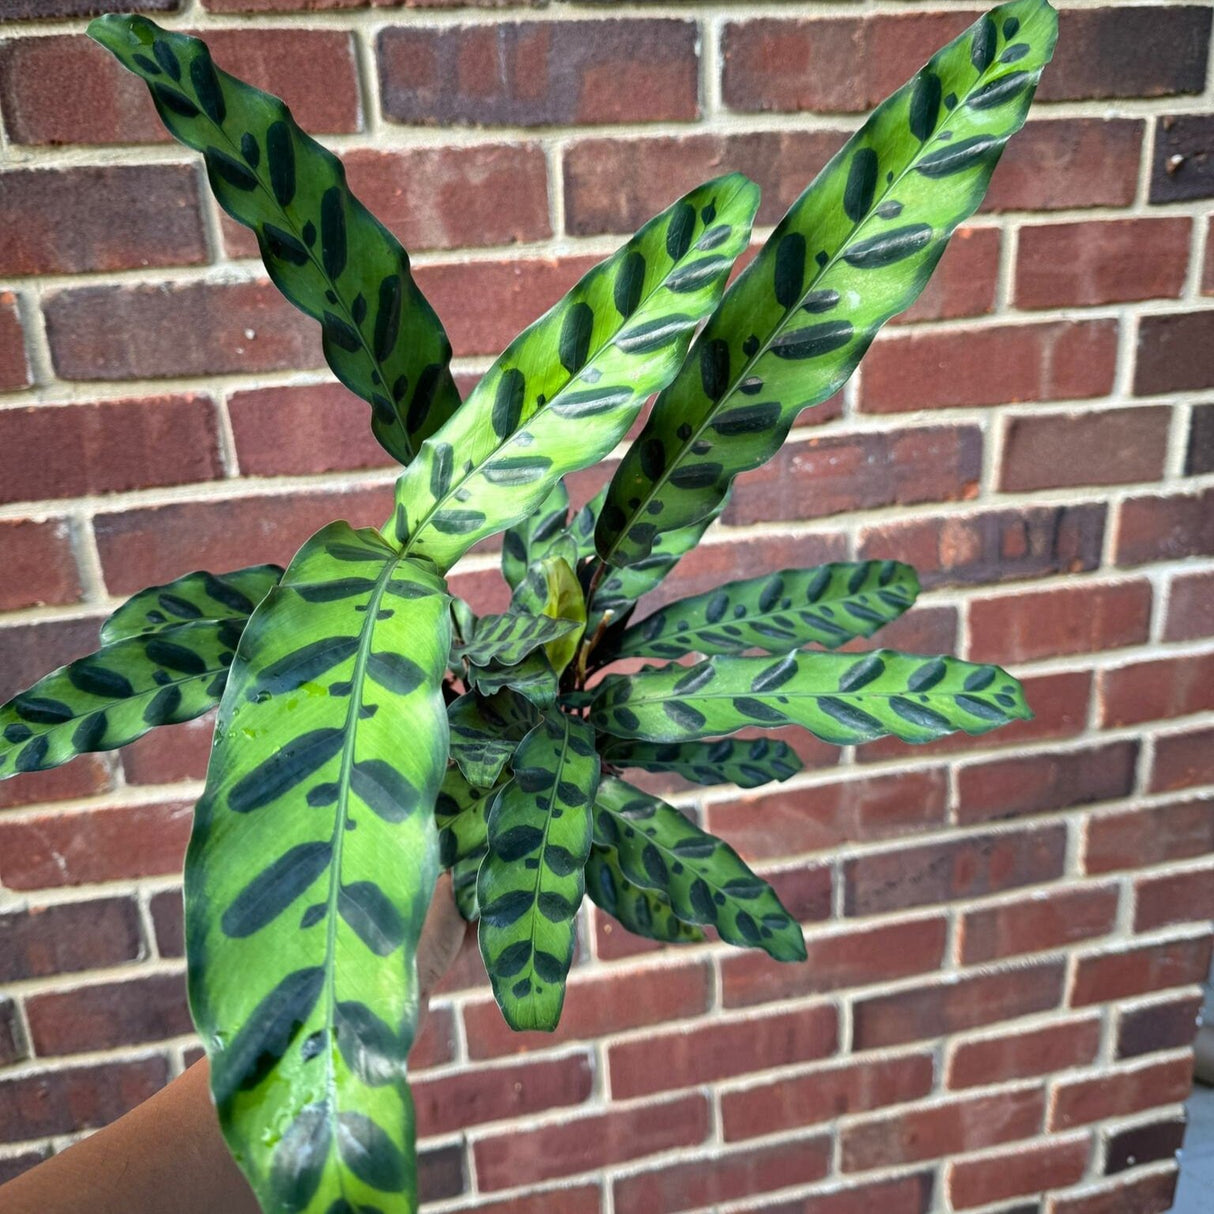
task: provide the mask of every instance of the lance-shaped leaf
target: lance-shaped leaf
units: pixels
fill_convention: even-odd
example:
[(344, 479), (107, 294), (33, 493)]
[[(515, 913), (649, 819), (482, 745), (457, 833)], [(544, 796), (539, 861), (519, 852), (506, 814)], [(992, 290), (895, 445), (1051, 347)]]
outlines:
[(502, 1015), (513, 1029), (554, 1030), (559, 1018), (576, 935), (575, 918), (584, 893), (584, 869), (591, 845), (591, 811), (601, 769), (592, 731), (581, 719), (554, 712), (525, 737), (512, 761), (513, 779), (498, 792), (488, 817), (488, 852), (480, 866), (477, 895), (480, 912), (479, 943)]
[(487, 699), (472, 692), (460, 697), (448, 706), (451, 756), (468, 782), (477, 787), (486, 788), (493, 786), (521, 740), (536, 723), (536, 710), (526, 699), (506, 689)]
[(555, 703), (558, 692), (558, 679), (545, 653), (537, 650), (513, 666), (502, 666), (494, 662), (485, 667), (469, 666), (465, 672), (469, 686), (483, 696), (491, 696), (507, 687), (541, 709), (547, 709)]
[(485, 667), (495, 663), (500, 666), (511, 666), (520, 662), (530, 653), (582, 627), (577, 619), (560, 619), (513, 610), (505, 613), (480, 617), (476, 622), (471, 639), (465, 645), (456, 647), (453, 653), (477, 666)]
[(598, 514), (606, 497), (607, 487), (605, 484), (594, 497), (577, 511), (569, 522), (568, 533), (574, 540), (576, 545), (576, 555), (578, 562), (595, 554), (594, 535)]
[(547, 555), (549, 548), (565, 536), (569, 507), (569, 498), (564, 482), (558, 481), (536, 511), (505, 531), (503, 536), (502, 557), (503, 576), (512, 588), (516, 588), (526, 575), (529, 566)]
[(452, 767), (446, 772), (435, 805), (435, 817), (439, 832), (440, 859), (442, 867), (451, 871), (454, 898), (462, 917), (469, 922), (477, 920), (479, 912), (476, 897), (477, 879), (480, 865), (488, 849), (487, 812), (500, 786), (480, 787), (465, 779), (458, 768)]
[(374, 1208), (385, 1214), (416, 1212), (413, 1110), (404, 1072), (419, 1003), (414, 952), (439, 868), (434, 802), (447, 762), (447, 719), (440, 688), (449, 646), (449, 605), (441, 579), (427, 566), (401, 558), (377, 533), (334, 522), (309, 540), (247, 625), (217, 721), (216, 742), (187, 857), (185, 898), (191, 1008), (210, 1060), (212, 1089), (225, 1138), (265, 1209), (324, 1214), (338, 1208)]
[(255, 232), (267, 273), (290, 302), (321, 323), (325, 357), (338, 379), (372, 406), (372, 429), (381, 445), (401, 463), (409, 463), (421, 442), (455, 411), (460, 402), (449, 370), (450, 346), (440, 322), (412, 278), (406, 251), (348, 190), (342, 163), (296, 125), (284, 103), (216, 68), (203, 41), (163, 30), (144, 17), (110, 14), (91, 22), (88, 33), (147, 83), (160, 116), (173, 137), (203, 154), (212, 190), (224, 211)]
[(780, 740), (765, 738), (741, 739), (721, 738), (716, 740), (675, 743), (655, 743), (630, 740), (611, 741), (602, 751), (604, 760), (615, 767), (634, 767), (653, 772), (671, 772), (700, 785), (733, 784), (741, 788), (753, 788), (775, 781), (784, 781), (803, 769), (801, 759), (788, 744)]
[(585, 626), (586, 612), (583, 590), (568, 558), (575, 557), (573, 538), (566, 536), (550, 549), (549, 553), (530, 566), (525, 577), (516, 587), (512, 601), (512, 609), (522, 610), (570, 623), (571, 627), (562, 634), (544, 645), (544, 651), (554, 671), (559, 675), (576, 654)]
[(244, 617), (217, 620), (198, 620), (164, 627), (160, 631), (118, 639), (95, 653), (56, 670), (0, 708), (0, 780), (21, 772), (47, 770), (83, 753), (114, 749), (132, 742), (156, 726), (179, 723), (201, 716), (220, 701), (245, 623)]
[(393, 531), (409, 553), (426, 555), (445, 571), (476, 542), (523, 519), (542, 505), (559, 477), (604, 457), (625, 433), (647, 397), (670, 381), (681, 363), (694, 328), (715, 306), (735, 257), (745, 248), (757, 201), (757, 186), (738, 173), (701, 185), (647, 225), (611, 258), (592, 269), (558, 304), (516, 338), (476, 386), (461, 409), (422, 448), (417, 459), (398, 479)]
[(683, 922), (714, 927), (724, 941), (742, 947), (759, 947), (779, 961), (805, 960), (806, 952), (801, 931), (769, 885), (753, 873), (729, 845), (698, 828), (674, 808), (615, 777), (602, 778), (594, 807), (594, 844), (616, 853), (620, 870), (633, 884), (662, 893)]
[(924, 743), (958, 730), (977, 735), (1031, 715), (1018, 682), (996, 666), (974, 664), (947, 657), (929, 657), (881, 650), (859, 655), (795, 651), (780, 657), (712, 657), (696, 665), (644, 670), (633, 676), (609, 676), (603, 680), (588, 717), (596, 727), (615, 736), (670, 743), (730, 733), (747, 726), (777, 727), (793, 724), (803, 726), (816, 736), (835, 745), (858, 744), (889, 734), (909, 743)]
[(676, 602), (628, 628), (617, 640), (612, 656), (676, 658), (688, 653), (717, 654), (737, 653), (754, 648), (778, 654), (813, 643), (833, 649), (856, 637), (867, 637), (911, 607), (920, 588), (913, 568), (890, 560), (857, 563), (833, 563), (806, 570), (787, 569), (765, 576), (726, 584), (710, 592)]
[(624, 927), (638, 935), (666, 943), (693, 943), (704, 939), (704, 931), (693, 925), (682, 922), (675, 914), (668, 900), (660, 892), (635, 885), (623, 872), (615, 849), (594, 845), (585, 867), (586, 892), (597, 905), (611, 915)]
[(194, 572), (167, 584), (148, 588), (136, 594), (109, 616), (101, 627), (101, 642), (107, 644), (129, 637), (167, 630), (183, 623), (199, 621), (246, 620), (257, 605), (281, 579), (283, 569), (269, 563), (218, 575), (203, 571)]
[(931, 59), (915, 78), (882, 104), (797, 201), (703, 329), (677, 378), (659, 398), (643, 431), (616, 470), (598, 523), (596, 539), (599, 556), (611, 565), (630, 565), (647, 557), (658, 531), (687, 527), (716, 509), (735, 475), (764, 463), (781, 445), (799, 411), (830, 397), (850, 376), (881, 324), (917, 299), (954, 229), (977, 208), (1007, 139), (1022, 126), (1041, 71), (1052, 55), (1057, 17), (1045, 0), (1018, 0), (995, 9)]

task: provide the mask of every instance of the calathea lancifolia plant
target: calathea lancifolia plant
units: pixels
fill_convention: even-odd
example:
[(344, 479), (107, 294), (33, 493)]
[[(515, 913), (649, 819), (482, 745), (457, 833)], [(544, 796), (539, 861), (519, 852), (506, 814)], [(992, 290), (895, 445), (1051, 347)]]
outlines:
[[(136, 17), (101, 17), (89, 32), (146, 82), (169, 131), (202, 154), (218, 202), (256, 234), (268, 273), (291, 301), (321, 322), (326, 358), (340, 380), (371, 404), (374, 435), (401, 465), (394, 513), (380, 532), (335, 522), (311, 537), (288, 566), (193, 574), (138, 594), (105, 621), (99, 652), (56, 671), (0, 709), (0, 776), (44, 769), (219, 707), (212, 757), (185, 867), (190, 1006), (207, 1051), (221, 1128), (266, 1211), (329, 1214), (414, 1211), (413, 1113), (404, 1071), (418, 1009), (414, 949), (439, 869), (451, 868), (462, 913), (478, 921), (481, 950), (502, 1012), (514, 1028), (551, 1029), (558, 1021), (583, 892), (634, 932), (677, 944), (712, 929), (725, 941), (793, 962), (806, 956), (800, 928), (732, 849), (624, 778), (628, 768), (674, 772), (692, 782), (752, 787), (794, 775), (801, 763), (783, 742), (728, 739), (743, 727), (800, 725), (827, 742), (852, 746), (886, 734), (921, 743), (958, 729), (977, 734), (1029, 715), (1019, 685), (999, 668), (935, 656), (823, 653), (872, 632), (910, 607), (918, 588), (913, 570), (894, 561), (836, 564), (732, 583), (634, 620), (634, 610), (721, 512), (734, 478), (773, 455), (800, 411), (835, 393), (883, 323), (917, 298), (954, 228), (976, 209), (1006, 141), (1022, 124), (1057, 32), (1045, 0), (1017, 0), (983, 17), (881, 105), (796, 202), (746, 271), (725, 291), (732, 263), (747, 246), (759, 190), (739, 173), (706, 182), (655, 218), (510, 345), (461, 405), (451, 379), (447, 336), (411, 277), (406, 252), (347, 190), (340, 162), (297, 128), (284, 104), (216, 69), (203, 43)], [(510, 609), (480, 618), (448, 593), (444, 577), (474, 543), (501, 531)], [(562, 477), (606, 457), (655, 393), (650, 417), (601, 494), (571, 516)], [(637, 674), (600, 673), (616, 659), (651, 659)]]

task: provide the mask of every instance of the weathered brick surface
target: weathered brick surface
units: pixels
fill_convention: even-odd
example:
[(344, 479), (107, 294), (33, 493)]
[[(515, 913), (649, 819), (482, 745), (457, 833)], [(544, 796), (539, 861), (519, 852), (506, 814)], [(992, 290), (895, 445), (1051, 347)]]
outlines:
[(1202, 494), (1164, 495), (1131, 498), (1122, 505), (1116, 543), (1116, 562), (1122, 566), (1134, 566), (1157, 560), (1169, 560), (1193, 556), (1214, 555), (1214, 491), (1208, 490)]
[(0, 390), (5, 392), (24, 388), (32, 382), (30, 368), (24, 342), (24, 331), (18, 311), (17, 298), (11, 291), (0, 292)]
[[(45, 521), (15, 519), (0, 522), (0, 558), (9, 579), (0, 585), (0, 609), (11, 610), (48, 603), (71, 603), (80, 600), (82, 590), (72, 548), (69, 524), (63, 519), (49, 519)], [(0, 413), (0, 432), (4, 431), (4, 420), (13, 415)]]
[[(1193, 476), (1214, 471), (1214, 405), (1198, 405), (1192, 410), (1184, 470), (1186, 475)], [(1214, 249), (1214, 243), (1207, 247)]]
[(1061, 948), (1074, 942), (1102, 936), (1111, 932), (1115, 925), (1119, 897), (1116, 885), (1092, 885), (1041, 896), (1032, 896), (969, 912), (962, 919), (961, 956), (966, 964), (982, 964), (1002, 957)]
[(1208, 384), (1214, 365), (1214, 309), (1173, 315), (1144, 317), (1139, 327), (1138, 350), (1134, 381), (1134, 393), (1140, 396), (1199, 389)]
[(1156, 120), (1156, 138), (1152, 171), (1150, 179), (1150, 202), (1161, 203), (1210, 197), (1214, 190), (1214, 165), (1210, 152), (1214, 144), (1214, 123), (1209, 114), (1169, 115)]
[(948, 1068), (948, 1085), (952, 1088), (966, 1088), (1049, 1074), (1093, 1063), (1100, 1048), (1102, 1023), (1096, 1015), (1056, 1022), (1045, 1028), (1011, 1032), (1005, 1029), (996, 1035), (964, 1039), (955, 1048)]
[(1091, 1150), (1091, 1143), (1084, 1137), (994, 1153), (973, 1160), (956, 1162), (950, 1168), (949, 1191), (954, 1208), (965, 1209), (1020, 1195), (1034, 1195), (1076, 1183), (1084, 1173)]
[(7, 982), (90, 969), (101, 969), (135, 960), (140, 956), (142, 944), (138, 907), (130, 897), (115, 897), (76, 903), (33, 907), (0, 915), (0, 980)]

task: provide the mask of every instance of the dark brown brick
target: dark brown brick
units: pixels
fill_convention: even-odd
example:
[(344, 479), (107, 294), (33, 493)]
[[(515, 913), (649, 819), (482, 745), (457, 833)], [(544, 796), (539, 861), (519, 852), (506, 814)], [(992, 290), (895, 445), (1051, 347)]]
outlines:
[(1044, 401), (1105, 396), (1112, 389), (1118, 341), (1117, 321), (1099, 320), (996, 326), (966, 332), (888, 333), (874, 344), (866, 360), (860, 390), (860, 408), (867, 413), (886, 413), (938, 408), (978, 406), (1027, 401)]
[(896, 850), (864, 854), (844, 862), (845, 912), (849, 915), (866, 915), (981, 896), (1026, 885), (1033, 885), (1055, 880), (1062, 874), (1065, 861), (1065, 828), (1057, 826), (1014, 832), (971, 836), (966, 839), (906, 846)]
[(1181, 1147), (1185, 1132), (1185, 1121), (1183, 1117), (1174, 1117), (1122, 1129), (1111, 1135), (1106, 1146), (1104, 1174), (1114, 1175), (1136, 1167), (1174, 1158)]
[(967, 912), (962, 921), (962, 961), (967, 965), (983, 964), (1006, 957), (1061, 948), (1077, 941), (1107, 935), (1115, 927), (1119, 892), (1115, 885), (1087, 885), (1082, 887), (1031, 896)]
[(110, 12), (124, 12), (130, 10), (146, 12), (173, 12), (180, 7), (179, 0), (141, 0), (131, 5), (115, 3), (111, 0), (5, 0), (0, 16), (7, 20), (44, 20), (63, 17), (90, 16)]
[(458, 1196), (465, 1191), (467, 1184), (463, 1146), (459, 1143), (447, 1146), (420, 1151), (418, 1155), (418, 1184), (419, 1196), (423, 1202), (434, 1202)]
[(12, 292), (0, 292), (0, 391), (9, 391), (24, 388), (32, 382), (29, 364), (24, 345), (24, 334), (15, 296)]
[(180, 957), (184, 955), (183, 913), (182, 890), (174, 889), (155, 894), (149, 902), (158, 953), (163, 957)]
[(1016, 1033), (1003, 1031), (996, 1035), (962, 1041), (954, 1046), (948, 1074), (948, 1085), (952, 1088), (965, 1088), (1051, 1074), (1093, 1063), (1100, 1049), (1102, 1020), (1097, 1016), (1090, 1015)]
[(7, 1155), (0, 1158), (0, 1186), (36, 1166), (50, 1156), (51, 1148), (47, 1146), (35, 1150), (25, 1151), (15, 1155)]
[(1166, 1104), (1183, 1102), (1188, 1097), (1192, 1082), (1192, 1058), (1183, 1057), (1166, 1061), (1121, 1068), (1093, 1076), (1060, 1082), (1056, 1088), (1050, 1124), (1052, 1130), (1088, 1124), (1116, 1116), (1122, 1116)]
[(9, 1066), (28, 1057), (28, 1048), (20, 1022), (16, 1003), (11, 999), (0, 997), (0, 1067)]
[[(1185, 474), (1191, 476), (1201, 475), (1214, 471), (1214, 405), (1197, 405), (1192, 409), (1188, 444), (1186, 452)], [(1208, 246), (1214, 251), (1214, 240)]]
[(125, 896), (7, 912), (0, 916), (0, 981), (9, 982), (49, 976), (87, 969), (99, 969), (135, 960), (140, 956), (142, 945), (138, 910), (133, 900)]
[(1085, 1136), (1074, 1140), (1056, 1140), (952, 1164), (949, 1177), (949, 1190), (953, 1208), (962, 1210), (1019, 1195), (1035, 1194), (1077, 1183), (1084, 1176), (1091, 1149), (1089, 1139)]
[(209, 397), (192, 395), (49, 407), (40, 405), (0, 412), (0, 502), (92, 495), (216, 479), (223, 475), (215, 407)]
[[(269, 283), (194, 283), (139, 286), (96, 286), (62, 291), (49, 297), (44, 304), (49, 340), (58, 375), (70, 380), (156, 378), (318, 367), (323, 365), (318, 325), (286, 302)], [(123, 341), (114, 341), (115, 332), (123, 334)]]
[(770, 461), (738, 478), (734, 494), (722, 517), (727, 525), (810, 518), (893, 505), (966, 499), (977, 495), (982, 461), (982, 437), (977, 427), (968, 427), (918, 427), (889, 434), (871, 433), (827, 436), (784, 445)]
[(376, 46), (383, 110), (390, 120), (414, 124), (549, 125), (692, 120), (699, 115), (697, 25), (684, 20), (623, 20), (604, 22), (509, 23), (429, 29), (421, 27), (389, 27), (377, 35)]
[(1156, 561), (1214, 554), (1214, 489), (1200, 494), (1130, 498), (1122, 504), (1116, 544), (1116, 560), (1119, 565), (1130, 566)]
[(1148, 993), (1153, 991), (1203, 982), (1209, 966), (1211, 951), (1211, 937), (1207, 935), (1146, 945), (1137, 948), (1091, 955), (1079, 959), (1070, 1001), (1072, 1006), (1079, 1007)]
[(1164, 639), (1171, 641), (1192, 640), (1214, 635), (1214, 572), (1191, 574), (1177, 574), (1172, 580), (1168, 604)]
[(1118, 726), (1136, 724), (1146, 721), (1186, 715), (1214, 708), (1214, 653), (1187, 657), (1140, 662), (1104, 671), (1100, 675), (1103, 704), (1102, 724)]
[(1169, 925), (1207, 922), (1214, 919), (1214, 868), (1206, 867), (1182, 872), (1138, 879), (1135, 889), (1136, 903), (1134, 925), (1136, 931), (1145, 932)]
[(1181, 998), (1121, 1011), (1118, 1021), (1116, 1055), (1118, 1059), (1134, 1058), (1147, 1054), (1191, 1045), (1197, 1032), (1202, 1004), (1202, 995), (1192, 995)]
[(1133, 792), (1139, 748), (1138, 740), (1124, 740), (1077, 751), (1031, 754), (966, 765), (958, 774), (957, 818), (965, 824), (1031, 815), (1127, 797)]
[[(81, 33), (7, 41), (0, 49), (0, 102), (10, 140), (19, 144), (99, 144), (165, 142), (171, 139), (156, 113), (146, 86), (103, 49)], [(240, 78), (285, 99), (300, 126), (313, 134), (350, 132), (360, 129), (361, 115), (351, 36), (338, 30), (256, 29), (247, 24), (242, 28), (206, 30), (205, 38), (219, 66)]]
[(1172, 1208), (1177, 1184), (1178, 1169), (1174, 1165), (1169, 1171), (1156, 1171), (1144, 1176), (1124, 1177), (1113, 1183), (1106, 1184), (1078, 1195), (1055, 1198), (1051, 1214), (1164, 1214)]
[(1152, 792), (1170, 791), (1214, 782), (1214, 727), (1177, 734), (1161, 736), (1156, 739), (1155, 753), (1149, 787)]
[(1093, 816), (1087, 831), (1085, 870), (1090, 874), (1145, 867), (1198, 856), (1214, 849), (1214, 798), (1200, 798), (1149, 808), (1138, 808)]
[(857, 554), (864, 559), (899, 559), (914, 565), (925, 589), (946, 585), (980, 585), (1096, 569), (1100, 564), (1107, 508), (1102, 504), (1057, 507), (1029, 507), (1018, 510), (986, 511), (971, 515), (897, 522), (861, 530)]
[(951, 1035), (972, 1028), (1004, 1022), (1057, 1008), (1064, 994), (1066, 963), (1057, 961), (959, 977), (949, 981), (859, 1000), (853, 1005), (853, 1049), (862, 1051)]
[[(13, 519), (0, 522), (0, 565), (5, 569), (5, 579), (0, 584), (0, 610), (13, 610), (37, 605), (71, 603), (80, 600), (82, 589), (72, 548), (70, 529), (66, 519), (49, 519), (38, 521)], [(0, 440), (0, 470), (5, 468), (8, 452)], [(5, 430), (7, 419), (15, 415), (4, 411), (0, 416), (0, 435)], [(40, 448), (38, 457), (43, 460), (49, 451)], [(64, 449), (57, 444), (50, 451), (57, 452)]]
[(1214, 385), (1214, 309), (1205, 311), (1163, 316), (1145, 316), (1140, 319), (1133, 394), (1143, 396), (1161, 393), (1203, 389)]
[(1214, 196), (1214, 116), (1207, 113), (1161, 116), (1156, 118), (1156, 136), (1150, 184), (1150, 203), (1167, 203)]

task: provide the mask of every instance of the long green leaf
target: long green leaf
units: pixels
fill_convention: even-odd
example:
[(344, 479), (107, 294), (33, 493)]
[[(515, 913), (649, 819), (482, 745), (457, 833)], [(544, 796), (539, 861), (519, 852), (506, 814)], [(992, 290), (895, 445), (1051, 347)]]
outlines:
[(436, 800), (435, 815), (439, 833), (440, 860), (442, 867), (451, 871), (453, 892), (457, 907), (465, 920), (475, 921), (479, 914), (476, 891), (479, 868), (488, 849), (487, 813), (500, 785), (481, 787), (475, 785), (463, 776), (458, 768), (452, 767), (446, 772)]
[(418, 1010), (415, 950), (438, 870), (438, 841), (433, 808), (447, 760), (447, 719), (440, 688), (449, 646), (448, 598), (433, 569), (400, 557), (377, 533), (334, 522), (311, 538), (248, 623), (221, 707), (205, 796), (199, 801), (186, 867), (186, 919), (191, 1007), (211, 1064), (211, 1083), (223, 1133), (264, 1208), (315, 1214), (353, 1207), (403, 1214), (416, 1212), (413, 1111), (404, 1071)]
[(476, 622), (472, 637), (467, 644), (455, 648), (454, 653), (477, 666), (489, 666), (492, 662), (504, 666), (515, 665), (536, 649), (581, 628), (581, 622), (575, 619), (560, 619), (542, 615), (534, 615), (512, 610), (502, 614), (480, 617)]
[(325, 358), (340, 381), (372, 405), (372, 429), (383, 448), (401, 463), (408, 464), (423, 439), (436, 430), (460, 405), (449, 367), (450, 345), (439, 320), (411, 277), (407, 253), (387, 230), (348, 190), (342, 163), (297, 126), (282, 100), (249, 86), (215, 67), (205, 44), (195, 38), (162, 30), (145, 17), (110, 14), (92, 21), (87, 32), (147, 83), (163, 123), (179, 141), (203, 153), (211, 188), (223, 209), (254, 232), (269, 276), (292, 304), (321, 323)]
[[(530, 565), (546, 556), (552, 545), (565, 539), (569, 508), (569, 498), (564, 482), (559, 480), (538, 508), (504, 533), (502, 549), (502, 574), (512, 589), (517, 587), (526, 575)], [(575, 546), (574, 557), (569, 563), (576, 564), (577, 555)]]
[(522, 739), (536, 723), (536, 711), (527, 700), (508, 689), (504, 689), (488, 699), (472, 692), (460, 697), (448, 706), (451, 756), (468, 782), (480, 788), (492, 787)]
[(858, 655), (795, 651), (780, 657), (712, 657), (695, 665), (643, 670), (635, 675), (604, 678), (588, 717), (596, 727), (615, 736), (657, 742), (677, 742), (727, 734), (748, 726), (779, 727), (796, 723), (827, 742), (842, 746), (865, 742), (889, 734), (911, 743), (924, 743), (958, 730), (977, 735), (1031, 715), (1018, 682), (996, 666), (974, 664), (947, 657), (918, 656), (880, 650)]
[(757, 201), (757, 186), (738, 173), (702, 185), (648, 224), (612, 257), (589, 272), (564, 299), (515, 339), (441, 431), (424, 443), (417, 459), (397, 480), (397, 510), (391, 528), (408, 553), (426, 555), (445, 571), (476, 542), (522, 520), (544, 503), (559, 477), (598, 461), (616, 445), (649, 395), (669, 382), (681, 363), (694, 328), (716, 305), (733, 261), (746, 246)]
[(673, 603), (634, 625), (621, 635), (612, 651), (614, 656), (675, 658), (694, 651), (706, 655), (736, 653), (755, 648), (778, 654), (813, 643), (833, 649), (856, 637), (867, 637), (911, 607), (920, 588), (913, 568), (891, 560), (859, 563), (835, 563), (804, 570), (785, 569), (762, 577), (729, 583), (709, 592)]
[(767, 738), (745, 739), (721, 738), (709, 742), (655, 743), (630, 740), (612, 740), (602, 751), (604, 760), (614, 767), (632, 767), (654, 772), (671, 772), (689, 781), (703, 785), (730, 783), (742, 788), (758, 787), (773, 781), (784, 781), (799, 772), (803, 765), (795, 751), (786, 742)]
[(715, 927), (724, 941), (742, 947), (759, 947), (778, 961), (805, 960), (806, 952), (801, 931), (769, 885), (754, 874), (729, 845), (698, 828), (674, 808), (615, 777), (603, 777), (594, 806), (594, 843), (617, 854), (620, 869), (633, 884), (656, 891), (669, 900), (676, 916), (687, 923)]
[(620, 866), (618, 854), (613, 848), (594, 845), (586, 864), (585, 875), (587, 893), (598, 906), (616, 919), (622, 926), (638, 935), (666, 943), (693, 943), (704, 939), (704, 932), (694, 925), (682, 922), (675, 914), (668, 900), (660, 892), (636, 885), (628, 879)]
[(488, 851), (480, 867), (477, 896), (480, 911), (479, 946), (506, 1022), (514, 1029), (553, 1030), (559, 1020), (575, 939), (575, 918), (584, 894), (584, 867), (591, 848), (591, 810), (601, 770), (592, 731), (581, 719), (552, 713), (528, 734), (513, 757), (514, 778), (497, 793), (488, 817)]
[(595, 534), (601, 560), (617, 567), (645, 560), (659, 532), (687, 527), (717, 509), (733, 477), (766, 461), (780, 447), (800, 410), (827, 399), (846, 381), (882, 324), (916, 300), (955, 228), (977, 208), (1005, 144), (1023, 123), (1041, 71), (1052, 55), (1057, 29), (1056, 15), (1045, 0), (1017, 0), (992, 11), (932, 58), (914, 79), (884, 102), (793, 205), (757, 258), (737, 281), (698, 338), (677, 378), (659, 398), (644, 429), (614, 474)]

